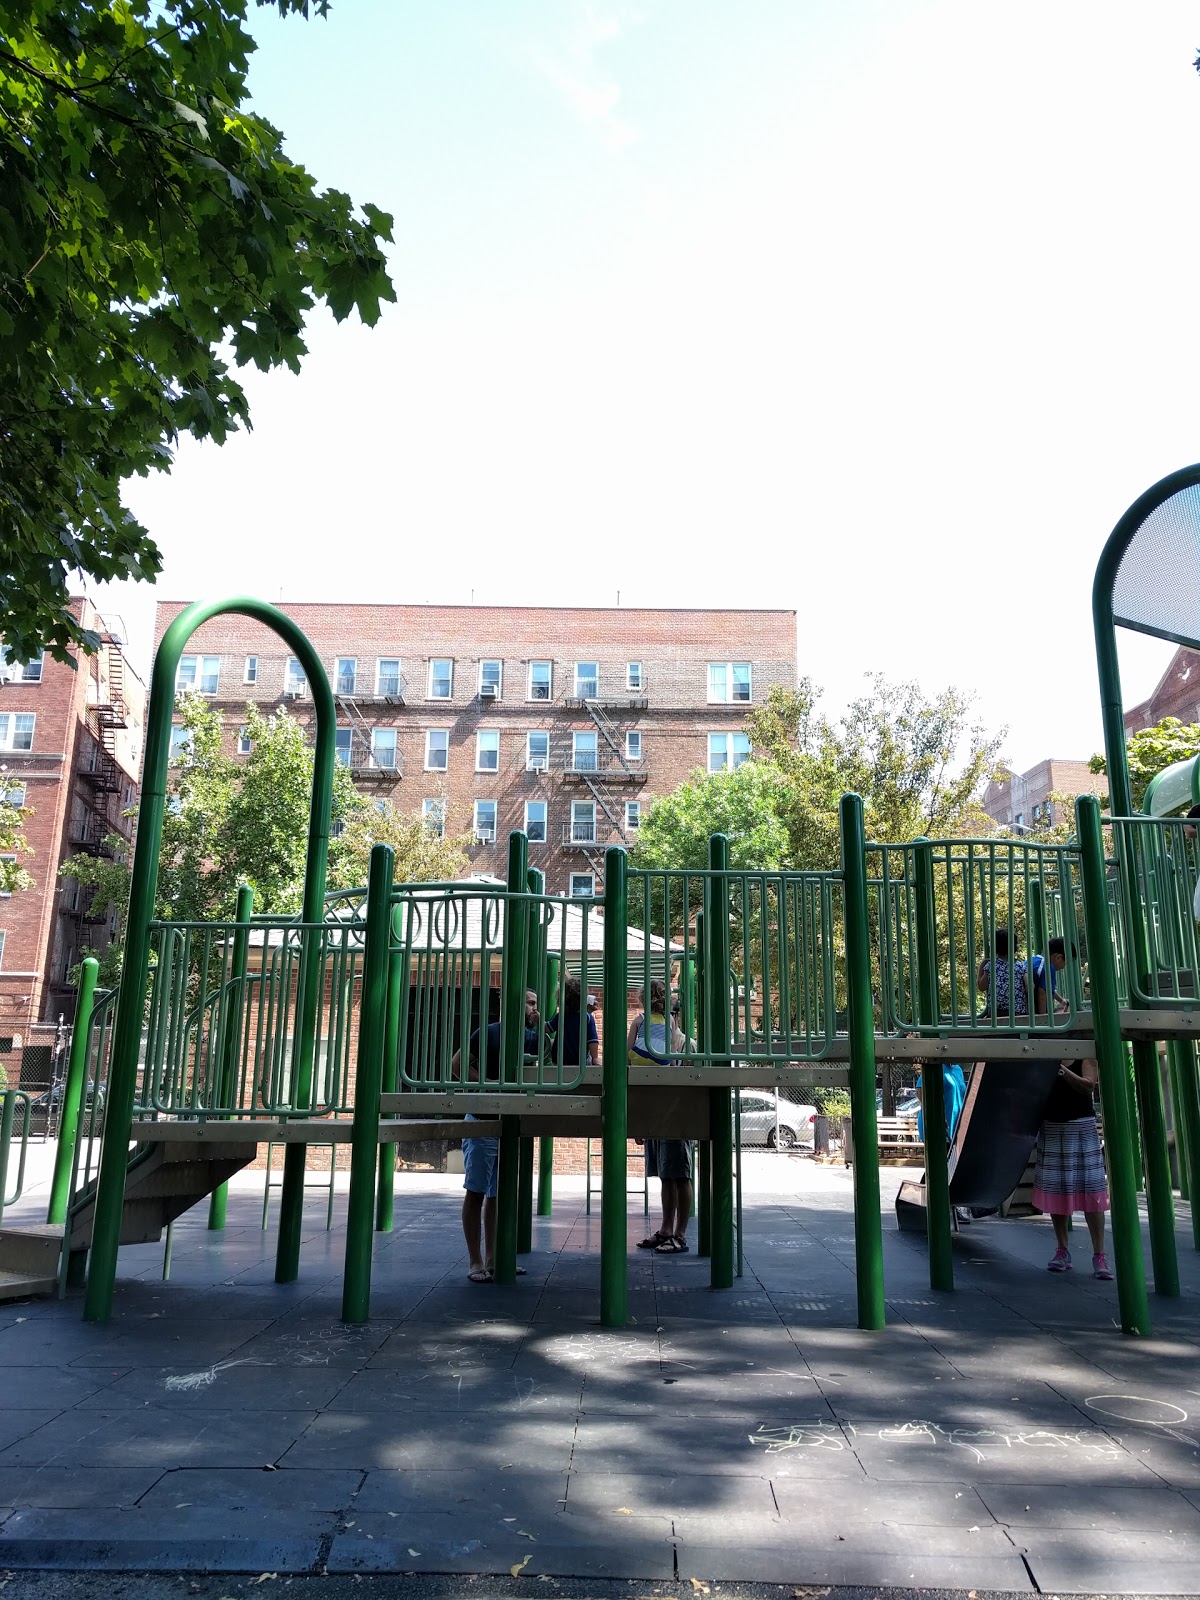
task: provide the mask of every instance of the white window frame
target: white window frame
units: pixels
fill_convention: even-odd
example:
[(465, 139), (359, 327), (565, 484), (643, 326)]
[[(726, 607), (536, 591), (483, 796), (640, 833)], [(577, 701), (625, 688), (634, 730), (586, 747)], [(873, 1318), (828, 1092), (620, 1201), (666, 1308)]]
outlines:
[[(707, 698), (709, 704), (753, 704), (753, 667), (750, 661), (727, 661), (725, 662), (709, 662), (707, 670)], [(743, 697), (735, 694), (735, 668), (745, 668), (746, 674), (747, 695)], [(717, 669), (723, 674), (724, 692), (719, 694), (714, 692), (713, 674)]]
[[(335, 658), (334, 669), (334, 688), (335, 694), (353, 696), (357, 693), (357, 676), (358, 658)], [(349, 678), (350, 688), (342, 688), (343, 674), (342, 667), (349, 664), (350, 669)]]
[[(526, 700), (540, 703), (549, 703), (553, 698), (553, 687), (554, 665), (553, 660), (539, 659), (530, 661), (528, 665)], [(545, 694), (535, 694), (534, 669), (546, 667)]]
[[(477, 773), (498, 773), (500, 769), (500, 731), (493, 729), (480, 729), (476, 735), (476, 746), (475, 769)], [(484, 761), (485, 754), (494, 754), (494, 763), (488, 764)], [(489, 741), (486, 746), (484, 740)]]
[(28, 785), (24, 782), (12, 783), (5, 783), (0, 779), (0, 802), (16, 807), (25, 807)]
[[(0, 750), (11, 753), (24, 753), (32, 750), (36, 725), (36, 714), (23, 712), (5, 712), (0, 714)], [(28, 736), (28, 742), (18, 743), (18, 722), (28, 722), (28, 728), (24, 731)]]
[[(16, 852), (2, 852), (0, 855), (0, 865), (7, 863), (15, 863), (18, 858)], [(12, 892), (11, 890), (0, 889), (0, 898), (11, 898)], [(78, 888), (78, 880), (69, 877), (65, 882), (73, 884)], [(74, 909), (73, 905), (67, 909)]]
[(258, 676), (258, 655), (247, 655), (244, 660), (243, 683), (247, 685), (256, 685)]
[(422, 805), (422, 820), (427, 829), (437, 838), (445, 839), (446, 802), (444, 797), (423, 798)]
[[(531, 730), (527, 732), (526, 771), (549, 771), (550, 759), (550, 735), (548, 730)], [(545, 740), (545, 751), (544, 756), (534, 757), (531, 741), (536, 738)]]
[[(735, 731), (721, 731), (707, 734), (707, 770), (710, 774), (734, 771), (752, 757), (752, 750), (748, 735)], [(722, 765), (713, 765), (713, 741), (718, 739), (724, 741), (724, 760)], [(739, 757), (734, 740), (746, 740), (746, 747)]]
[[(431, 700), (451, 700), (453, 696), (454, 664), (454, 658), (430, 658), (429, 665), (427, 698)], [(439, 663), (448, 665), (449, 669), (447, 694), (434, 694), (435, 669)]]
[[(569, 885), (568, 898), (595, 898), (595, 874), (590, 872), (576, 872), (572, 871), (569, 876)], [(587, 889), (581, 889), (577, 886), (586, 881)]]
[[(573, 800), (571, 804), (570, 825), (571, 842), (575, 844), (583, 843), (590, 844), (597, 843), (597, 825), (596, 804), (595, 800)], [(576, 815), (581, 809), (590, 812), (590, 832), (587, 836), (577, 833), (577, 826), (583, 826), (583, 820)]]
[(640, 763), (643, 759), (642, 732), (638, 730), (627, 730), (625, 736), (625, 760), (632, 762)]
[[(473, 832), (477, 843), (495, 843), (498, 831), (498, 809), (497, 802), (493, 799), (478, 799), (474, 801), (473, 814)], [(491, 807), (492, 821), (490, 831), (481, 825), (481, 808)]]
[[(426, 771), (435, 771), (446, 772), (448, 768), (450, 737), (450, 729), (427, 729), (425, 736), (425, 757), (424, 766)], [(443, 737), (446, 744), (440, 749), (445, 759), (439, 764), (433, 764), (430, 758), (433, 751), (431, 741), (436, 737)]]
[[(526, 800), (524, 808), (524, 830), (530, 843), (548, 843), (549, 835), (548, 801), (543, 800)], [(540, 808), (542, 813), (540, 824), (542, 831), (540, 837), (535, 837), (531, 831), (531, 810), (534, 806)]]
[(639, 661), (627, 662), (626, 675), (626, 690), (632, 693), (640, 693), (644, 688), (644, 678), (643, 663)]
[[(594, 730), (575, 730), (572, 734), (572, 770), (577, 772), (582, 771), (599, 772), (599, 751), (598, 732)], [(581, 748), (580, 739), (586, 741), (590, 739), (592, 743), (591, 754), (593, 758), (591, 765), (581, 764), (580, 759)]]
[(635, 832), (640, 828), (641, 816), (641, 800), (627, 801), (625, 803), (625, 833)]
[(493, 667), (497, 669), (494, 681), (495, 689), (495, 695), (488, 697), (498, 700), (503, 699), (503, 660), (495, 658), (480, 659), (478, 670), (478, 690), (482, 696), (485, 684), (484, 667)]
[(297, 698), (305, 698), (308, 693), (308, 681), (301, 660), (294, 656), (288, 656), (285, 662), (283, 691), (285, 695)]
[[(600, 682), (600, 665), (598, 661), (574, 662), (574, 697), (578, 699), (598, 699)], [(590, 682), (593, 687), (593, 692), (587, 696), (582, 692), (583, 686)], [(581, 674), (581, 668), (589, 667), (593, 669), (591, 673)]]
[(353, 747), (353, 728), (349, 726), (338, 726), (335, 730), (335, 760), (340, 764), (350, 768), (352, 763)]
[(185, 725), (172, 723), (171, 727), (168, 764), (172, 766), (186, 765), (193, 743), (193, 734)]
[[(379, 770), (395, 772), (399, 770), (398, 730), (394, 727), (374, 727), (371, 731), (371, 766)], [(381, 735), (386, 736), (390, 735), (390, 761), (380, 759), (378, 744)]]
[[(219, 692), (221, 656), (217, 655), (205, 655), (188, 653), (181, 656), (177, 667), (175, 691), (177, 695), (183, 692), (197, 692), (208, 698), (215, 698)], [(189, 682), (180, 683), (181, 677), (184, 671), (185, 663), (190, 663), (192, 676)], [(205, 682), (211, 676), (213, 687), (205, 688)], [(209, 665), (215, 663), (215, 667), (209, 672)]]
[[(375, 687), (375, 693), (377, 697), (400, 696), (403, 679), (403, 659), (398, 657), (394, 658), (376, 658)], [(385, 678), (395, 680), (395, 689), (391, 690), (383, 688)], [(384, 664), (395, 661), (395, 672), (384, 672)]]
[(245, 728), (240, 728), (237, 737), (237, 753), (240, 755), (247, 755), (251, 753), (252, 749), (252, 742)]

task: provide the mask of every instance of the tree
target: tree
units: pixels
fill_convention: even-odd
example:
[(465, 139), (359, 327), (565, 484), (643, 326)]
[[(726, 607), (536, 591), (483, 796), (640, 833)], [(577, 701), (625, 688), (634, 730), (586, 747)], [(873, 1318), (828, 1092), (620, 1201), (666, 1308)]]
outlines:
[[(315, 303), (323, 300), (339, 322), (355, 308), (367, 325), (378, 320), (381, 300), (394, 299), (383, 252), (393, 219), (334, 190), (318, 191), (311, 176), (284, 152), (282, 134), (247, 108), (247, 65), (255, 44), (245, 26), (246, 0), (0, 0), (0, 584), (5, 594), (5, 642), (22, 659), (44, 645), (65, 661), (69, 644), (95, 645), (66, 610), (69, 575), (75, 568), (96, 579), (153, 579), (161, 564), (155, 541), (120, 503), (123, 479), (170, 467), (171, 448), (182, 433), (219, 442), (250, 421), (246, 396), (228, 363), (297, 369), (306, 350), (302, 324)], [(257, 0), (287, 13), (326, 13), (326, 0)]]
[(23, 833), (24, 823), (33, 813), (32, 808), (13, 804), (5, 799), (4, 791), (0, 788), (0, 892), (10, 894), (32, 886), (34, 881), (22, 864), (21, 858), (33, 854)]
[(708, 867), (708, 844), (710, 833), (725, 833), (730, 841), (730, 865), (736, 869), (782, 870), (790, 864), (789, 836), (784, 817), (783, 775), (773, 765), (748, 762), (733, 771), (713, 774), (697, 773), (671, 793), (653, 801), (639, 829), (630, 864), (639, 869), (685, 868), (703, 869)]
[[(1140, 809), (1150, 780), (1167, 766), (1200, 755), (1200, 724), (1185, 725), (1177, 718), (1167, 717), (1152, 727), (1139, 730), (1128, 737), (1126, 748), (1134, 810)], [(1090, 770), (1096, 773), (1107, 773), (1106, 757), (1096, 753), (1089, 762)]]

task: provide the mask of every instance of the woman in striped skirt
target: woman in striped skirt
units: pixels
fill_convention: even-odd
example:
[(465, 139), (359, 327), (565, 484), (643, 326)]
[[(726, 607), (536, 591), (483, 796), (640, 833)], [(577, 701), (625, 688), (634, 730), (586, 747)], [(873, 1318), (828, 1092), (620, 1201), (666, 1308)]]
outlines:
[(1096, 1061), (1087, 1059), (1074, 1066), (1062, 1063), (1047, 1100), (1037, 1143), (1033, 1205), (1051, 1216), (1057, 1247), (1048, 1265), (1049, 1272), (1062, 1273), (1073, 1269), (1068, 1243), (1068, 1222), (1074, 1211), (1083, 1211), (1091, 1241), (1093, 1277), (1109, 1281), (1113, 1277), (1104, 1248), (1105, 1214), (1109, 1207), (1106, 1171), (1098, 1133), (1093, 1098), (1098, 1079)]

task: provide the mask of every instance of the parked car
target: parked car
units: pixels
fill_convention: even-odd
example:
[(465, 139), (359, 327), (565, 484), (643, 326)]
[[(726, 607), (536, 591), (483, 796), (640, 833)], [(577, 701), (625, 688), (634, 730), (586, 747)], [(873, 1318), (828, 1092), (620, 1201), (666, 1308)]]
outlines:
[[(897, 1091), (895, 1103), (895, 1114), (899, 1116), (915, 1117), (922, 1107), (915, 1088), (906, 1087)], [(876, 1099), (876, 1105), (877, 1113), (881, 1114), (883, 1109), (883, 1099), (882, 1090), (877, 1090)]]
[(814, 1139), (813, 1120), (817, 1114), (815, 1106), (794, 1103), (768, 1090), (741, 1090), (741, 1141), (743, 1146), (762, 1145), (775, 1149), (778, 1135), (778, 1148), (790, 1149), (802, 1144), (812, 1146)]

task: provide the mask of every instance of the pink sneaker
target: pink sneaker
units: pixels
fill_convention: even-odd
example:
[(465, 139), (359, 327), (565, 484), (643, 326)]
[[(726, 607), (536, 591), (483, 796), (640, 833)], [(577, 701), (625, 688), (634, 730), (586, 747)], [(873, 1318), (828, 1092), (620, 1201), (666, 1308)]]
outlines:
[(1048, 1264), (1047, 1270), (1053, 1273), (1063, 1273), (1072, 1270), (1072, 1263), (1069, 1251), (1063, 1247), (1058, 1247)]
[(1093, 1254), (1092, 1263), (1094, 1278), (1106, 1281), (1112, 1281), (1114, 1276), (1104, 1252)]

